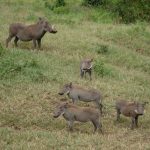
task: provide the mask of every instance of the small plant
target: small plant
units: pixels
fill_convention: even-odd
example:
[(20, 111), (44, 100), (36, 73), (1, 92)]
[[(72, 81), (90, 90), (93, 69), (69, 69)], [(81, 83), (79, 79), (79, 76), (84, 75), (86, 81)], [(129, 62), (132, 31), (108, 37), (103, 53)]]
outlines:
[(66, 4), (64, 0), (56, 0), (56, 2), (55, 6), (58, 7), (65, 6), (65, 4)]
[(54, 10), (54, 6), (55, 8), (54, 4), (50, 4), (50, 2), (46, 1), (44, 3), (45, 7), (51, 10)]
[(117, 2), (114, 10), (116, 14), (117, 13), (120, 16), (121, 20), (126, 23), (133, 23), (137, 21), (138, 20), (142, 20), (149, 21), (150, 19), (150, 5), (149, 1), (145, 0), (138, 0), (134, 1), (128, 0), (118, 0), (118, 2)]
[(104, 54), (108, 53), (108, 45), (97, 45), (96, 50), (97, 53), (100, 54)]
[(104, 63), (99, 61), (99, 63), (97, 60), (94, 66), (94, 70), (97, 74), (99, 76), (103, 77), (104, 75)]
[(113, 74), (112, 69), (106, 67), (104, 63), (105, 62), (100, 61), (96, 61), (94, 65), (94, 70), (98, 76), (104, 77), (105, 76), (113, 76)]
[(52, 3), (48, 1), (50, 0), (45, 0), (45, 4), (44, 2), (46, 8), (50, 8), (48, 9), (53, 10), (56, 8), (61, 7), (66, 5), (64, 4), (66, 4), (64, 0), (57, 0), (54, 2)]
[(83, 5), (88, 6), (98, 6), (102, 4), (103, 2), (103, 0), (84, 0), (83, 3)]

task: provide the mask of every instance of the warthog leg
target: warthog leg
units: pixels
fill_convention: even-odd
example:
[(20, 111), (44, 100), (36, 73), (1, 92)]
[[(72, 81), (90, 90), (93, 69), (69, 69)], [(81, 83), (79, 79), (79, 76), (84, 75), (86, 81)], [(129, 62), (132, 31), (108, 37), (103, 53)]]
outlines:
[(36, 41), (37, 40), (33, 39), (33, 45), (35, 49), (36, 47)]
[(132, 130), (135, 126), (135, 122), (136, 122), (134, 117), (132, 117), (131, 120), (131, 128)]
[(17, 48), (18, 46), (17, 41), (18, 43), (19, 38), (16, 36), (14, 40), (14, 43)]
[(72, 121), (68, 121), (68, 126), (70, 131), (73, 131), (73, 121), (71, 120)]
[(119, 121), (120, 117), (120, 113), (121, 114), (119, 109), (117, 109), (117, 119), (115, 120)]
[(97, 130), (98, 128), (100, 132), (103, 133), (102, 128), (102, 127), (101, 123), (97, 120), (95, 121), (94, 119), (92, 122), (94, 126), (94, 134)]
[(135, 119), (135, 124), (137, 128), (138, 126), (138, 116), (136, 116)]
[(92, 79), (91, 75), (92, 73), (91, 68), (89, 71), (88, 69), (88, 73), (89, 75), (91, 81)]
[(37, 40), (38, 44), (38, 48), (41, 48), (41, 39), (39, 39)]
[(84, 74), (84, 72), (85, 71), (81, 70), (80, 73), (81, 78), (83, 78)]

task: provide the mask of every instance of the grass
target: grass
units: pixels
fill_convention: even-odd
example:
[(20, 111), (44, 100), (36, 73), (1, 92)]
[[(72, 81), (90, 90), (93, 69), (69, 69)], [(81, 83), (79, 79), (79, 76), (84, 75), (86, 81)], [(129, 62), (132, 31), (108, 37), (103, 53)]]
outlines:
[[(132, 131), (129, 129), (130, 119), (123, 117), (119, 123), (115, 123), (115, 111), (113, 107), (116, 98), (120, 97), (128, 100), (149, 101), (150, 97), (150, 66), (150, 55), (149, 51), (150, 47), (149, 43), (150, 31), (149, 23), (138, 23), (129, 25), (117, 24), (114, 17), (109, 15), (110, 14), (100, 9), (101, 15), (97, 9), (80, 6), (81, 0), (74, 5), (70, 5), (74, 2), (67, 1), (67, 5), (63, 8), (53, 11), (50, 10), (44, 6), (44, 2), (39, 0), (38, 1), (32, 0), (30, 2), (23, 0), (1, 0), (0, 5), (1, 14), (0, 31), (0, 40), (1, 44), (0, 49), (0, 149), (63, 149), (61, 150), (84, 149), (94, 150), (101, 149), (123, 149), (133, 149), (146, 150), (150, 149), (149, 139), (150, 141), (150, 119), (149, 115), (150, 111), (150, 105), (146, 106), (146, 114), (139, 119), (139, 128)], [(88, 88), (90, 87), (98, 89), (103, 95), (103, 101), (106, 108), (104, 117), (101, 118), (105, 135), (91, 133), (93, 129), (90, 123), (81, 124), (76, 122), (73, 133), (69, 133), (67, 129), (65, 120), (63, 118), (53, 119), (52, 114), (55, 105), (61, 101), (63, 97), (57, 94), (61, 85), (70, 81)], [(45, 35), (42, 42), (42, 50), (38, 51), (32, 50), (32, 42), (25, 43), (20, 41), (18, 49), (14, 47), (13, 41), (9, 44), (9, 48), (5, 50), (5, 40), (8, 34), (8, 27), (11, 22), (23, 22), (29, 24), (35, 22), (39, 16), (45, 16), (51, 23), (55, 24), (58, 31), (57, 35), (47, 34)], [(94, 71), (92, 81), (81, 79), (79, 73), (79, 65), (82, 58), (93, 57), (96, 68)], [(79, 101), (78, 105), (88, 105)], [(88, 106), (96, 107), (93, 104), (89, 103)]]

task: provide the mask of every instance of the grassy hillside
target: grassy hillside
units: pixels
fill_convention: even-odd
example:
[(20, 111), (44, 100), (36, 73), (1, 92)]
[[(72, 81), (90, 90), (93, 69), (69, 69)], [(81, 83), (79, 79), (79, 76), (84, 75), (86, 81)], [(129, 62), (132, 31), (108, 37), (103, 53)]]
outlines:
[[(30, 2), (23, 0), (1, 0), (0, 3), (0, 42), (2, 46), (0, 49), (0, 149), (12, 149), (16, 150), (25, 149), (33, 149), (84, 150), (96, 150), (101, 149), (106, 150), (110, 149), (127, 150), (135, 149), (140, 150), (150, 149), (150, 105), (147, 105), (145, 115), (139, 118), (139, 128), (132, 131), (129, 128), (130, 122), (129, 118), (122, 117), (121, 121), (117, 124), (115, 121), (115, 111), (113, 107), (116, 98), (122, 98), (130, 100), (145, 101), (150, 101), (150, 46), (149, 42), (150, 36), (150, 26), (146, 23), (140, 23), (128, 25), (118, 24), (116, 18), (103, 10), (99, 10), (80, 6), (80, 0), (75, 3), (68, 1), (67, 5), (63, 8), (57, 8), (54, 12), (45, 7), (44, 1), (38, 0), (30, 0)], [(92, 87), (98, 89), (103, 95), (103, 101), (106, 108), (105, 114), (102, 118), (103, 129), (106, 134), (102, 135), (97, 133), (93, 135), (93, 126), (89, 123), (82, 124), (78, 123), (75, 124), (73, 133), (68, 133), (65, 120), (61, 117), (58, 119), (53, 119), (52, 114), (54, 108), (61, 99), (68, 96), (61, 97), (57, 94), (61, 85), (70, 81), (88, 88)], [(9, 48), (5, 50), (5, 40), (8, 35), (8, 27), (11, 22), (23, 22), (27, 24), (34, 23), (39, 16), (47, 18), (51, 23), (56, 25), (58, 33), (54, 35), (47, 33), (43, 39), (42, 44), (42, 50), (32, 50), (32, 42), (25, 43), (20, 41), (18, 49), (14, 47), (13, 41), (9, 44)], [(79, 70), (79, 66), (80, 60), (89, 57), (94, 57), (95, 68), (92, 81), (80, 79)], [(93, 103), (86, 104), (80, 101), (78, 105), (96, 107)]]

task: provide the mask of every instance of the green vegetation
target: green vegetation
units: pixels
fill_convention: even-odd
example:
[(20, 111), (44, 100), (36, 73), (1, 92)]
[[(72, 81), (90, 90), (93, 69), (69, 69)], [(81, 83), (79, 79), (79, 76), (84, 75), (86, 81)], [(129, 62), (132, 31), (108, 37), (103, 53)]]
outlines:
[[(0, 19), (0, 74), (0, 149), (14, 149), (12, 150), (28, 149), (35, 150), (33, 149), (80, 150), (94, 150), (101, 149), (105, 150), (112, 149), (122, 150), (127, 149), (133, 149), (141, 150), (150, 149), (149, 137), (150, 127), (150, 105), (147, 105), (145, 115), (139, 118), (139, 128), (132, 131), (129, 129), (130, 119), (123, 117), (119, 123), (115, 123), (115, 115), (114, 104), (116, 99), (120, 97), (124, 99), (141, 101), (149, 101), (150, 97), (150, 46), (149, 42), (150, 36), (150, 28), (148, 23), (144, 22), (139, 22), (130, 25), (118, 24), (116, 16), (107, 11), (103, 8), (98, 8), (86, 7), (82, 5), (83, 0), (72, 1), (74, 0), (65, 0), (65, 6), (57, 7), (52, 10), (45, 6), (45, 1), (37, 0), (26, 1), (24, 0), (0, 0), (0, 7), (1, 12)], [(103, 95), (103, 102), (105, 106), (104, 115), (102, 119), (103, 128), (105, 133), (104, 135), (92, 133), (93, 129), (92, 125), (89, 123), (84, 124), (76, 123), (72, 134), (67, 131), (66, 122), (63, 118), (54, 119), (52, 115), (53, 110), (57, 103), (64, 100), (62, 99), (67, 96), (62, 97), (57, 94), (61, 85), (68, 82), (73, 82), (87, 88), (89, 87), (98, 89)], [(36, 22), (39, 16), (47, 18), (50, 23), (56, 25), (58, 33), (54, 35), (47, 33), (43, 39), (42, 44), (42, 50), (32, 50), (32, 42), (18, 42), (19, 47), (15, 49), (13, 39), (6, 50), (5, 47), (5, 40), (8, 35), (8, 27), (11, 22), (21, 22), (29, 24)], [(90, 58), (94, 58), (93, 80), (91, 81), (80, 78), (79, 68), (80, 62), (82, 58)], [(95, 107), (93, 103), (86, 104), (80, 101), (77, 105)]]
[(83, 5), (90, 6), (90, 5), (93, 6), (98, 6), (102, 4), (103, 0), (84, 0), (83, 3)]

